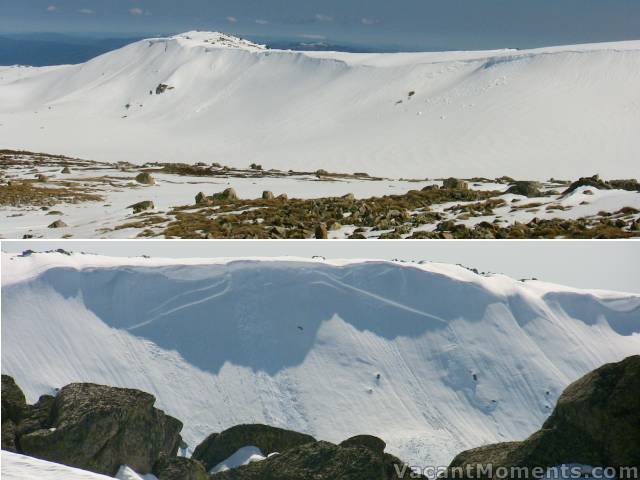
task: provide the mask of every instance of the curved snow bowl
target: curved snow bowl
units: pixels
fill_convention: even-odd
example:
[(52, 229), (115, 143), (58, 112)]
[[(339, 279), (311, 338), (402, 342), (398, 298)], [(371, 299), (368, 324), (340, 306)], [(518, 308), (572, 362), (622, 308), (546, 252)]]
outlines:
[[(241, 423), (260, 422), (306, 432), (335, 443), (360, 432), (384, 437), (391, 451), (413, 464), (446, 464), (459, 450), (489, 442), (523, 438), (541, 426), (564, 386), (590, 370), (640, 351), (640, 296), (581, 291), (537, 282), (520, 283), (502, 276), (481, 277), (460, 267), (436, 265), (410, 266), (386, 262), (348, 263), (340, 266), (322, 262), (237, 261), (212, 265), (171, 265), (148, 267), (112, 264), (106, 268), (91, 266), (91, 255), (82, 269), (83, 257), (73, 256), (66, 267), (50, 268), (34, 276), (4, 284), (2, 295), (2, 370), (14, 376), (30, 398), (70, 382), (83, 380), (142, 389), (157, 395), (159, 407), (185, 422), (185, 437), (192, 447), (208, 434)], [(6, 279), (27, 258), (4, 263)]]
[[(446, 176), (511, 176), (517, 178), (576, 178), (596, 171), (605, 177), (640, 177), (637, 161), (638, 138), (635, 132), (640, 121), (640, 41), (543, 48), (523, 51), (363, 54), (264, 50), (240, 44), (225, 48), (204, 43), (200, 37), (214, 34), (192, 33), (166, 39), (143, 40), (80, 65), (38, 68), (8, 67), (0, 69), (0, 121), (3, 125), (0, 140), (3, 147), (66, 154), (108, 161), (218, 162), (245, 167), (254, 161), (268, 168), (365, 172), (375, 175), (418, 178)], [(159, 95), (153, 94), (160, 83), (175, 87)]]

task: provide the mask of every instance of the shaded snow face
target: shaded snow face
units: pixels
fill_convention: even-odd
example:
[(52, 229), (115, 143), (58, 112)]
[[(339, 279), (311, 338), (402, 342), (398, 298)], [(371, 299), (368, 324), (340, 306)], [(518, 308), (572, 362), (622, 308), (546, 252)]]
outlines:
[[(226, 361), (272, 374), (301, 363), (313, 348), (320, 325), (336, 316), (359, 331), (369, 331), (386, 340), (393, 340), (399, 337), (417, 338), (429, 331), (447, 332), (449, 321), (462, 318), (470, 322), (480, 322), (491, 304), (500, 303), (501, 299), (473, 283), (458, 281), (442, 275), (395, 267), (387, 263), (369, 264), (365, 267), (338, 268), (320, 265), (311, 267), (302, 263), (293, 268), (289, 265), (268, 264), (257, 268), (255, 262), (235, 262), (229, 265), (181, 268), (90, 269), (80, 272), (70, 269), (51, 269), (44, 274), (34, 288), (52, 288), (65, 298), (79, 298), (89, 310), (109, 326), (126, 330), (133, 335), (149, 340), (164, 349), (177, 351), (190, 363), (203, 370), (218, 373)], [(517, 315), (536, 315), (527, 304), (521, 304)]]
[[(365, 432), (385, 439), (389, 450), (413, 465), (445, 465), (461, 450), (491, 442), (522, 439), (541, 427), (562, 390), (572, 381), (607, 362), (619, 360), (640, 351), (640, 298), (635, 295), (592, 293), (534, 282), (520, 283), (501, 276), (485, 278), (456, 267), (413, 267), (387, 262), (367, 262), (336, 266), (319, 262), (237, 261), (226, 264), (142, 267), (117, 266), (76, 269), (56, 267), (25, 280), (2, 286), (2, 371), (14, 376), (30, 399), (73, 381), (88, 381), (145, 390), (157, 396), (157, 406), (185, 422), (183, 434), (191, 449), (209, 434), (242, 423), (264, 423), (308, 433), (319, 439), (337, 442)], [(24, 259), (14, 258), (6, 268), (17, 268)]]

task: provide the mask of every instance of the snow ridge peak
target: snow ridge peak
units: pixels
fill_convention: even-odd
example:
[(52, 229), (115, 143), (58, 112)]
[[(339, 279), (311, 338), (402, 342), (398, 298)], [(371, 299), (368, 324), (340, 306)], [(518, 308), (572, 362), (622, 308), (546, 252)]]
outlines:
[(170, 37), (171, 40), (176, 40), (181, 44), (185, 46), (199, 46), (238, 49), (243, 49), (251, 51), (259, 51), (267, 49), (266, 45), (258, 44), (234, 35), (216, 31), (211, 32), (207, 31), (190, 31)]

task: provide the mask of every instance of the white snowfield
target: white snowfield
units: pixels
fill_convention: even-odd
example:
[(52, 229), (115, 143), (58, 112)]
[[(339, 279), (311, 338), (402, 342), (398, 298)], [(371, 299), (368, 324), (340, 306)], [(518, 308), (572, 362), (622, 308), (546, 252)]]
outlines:
[[(640, 149), (640, 41), (563, 46), (520, 51), (510, 50), (463, 52), (363, 54), (269, 50), (253, 43), (212, 32), (190, 32), (172, 37), (143, 40), (78, 65), (35, 68), (20, 66), (0, 67), (0, 147), (70, 155), (108, 161), (218, 162), (245, 167), (254, 161), (268, 168), (343, 171), (416, 178), (444, 176), (509, 176), (528, 179), (571, 178), (599, 173), (604, 177), (639, 177), (640, 169), (637, 153)], [(155, 94), (160, 84), (168, 86), (163, 93)]]
[(117, 473), (115, 478), (39, 459), (2, 450), (1, 455), (1, 467), (0, 469), (2, 478), (6, 480), (108, 480), (114, 478), (118, 480), (158, 480), (153, 474), (139, 475), (127, 466), (122, 466)]
[(2, 371), (15, 377), (31, 401), (70, 382), (85, 381), (140, 389), (156, 395), (158, 407), (185, 422), (183, 436), (192, 449), (209, 434), (242, 423), (258, 422), (301, 431), (335, 443), (361, 433), (377, 435), (388, 443), (387, 450), (414, 465), (447, 465), (459, 451), (491, 442), (522, 439), (541, 427), (565, 386), (590, 370), (640, 352), (640, 295), (581, 290), (535, 281), (520, 282), (502, 275), (480, 276), (462, 267), (442, 264), (409, 264), (375, 261), (331, 261), (295, 259), (128, 259), (76, 254), (40, 253), (25, 257), (2, 254)]

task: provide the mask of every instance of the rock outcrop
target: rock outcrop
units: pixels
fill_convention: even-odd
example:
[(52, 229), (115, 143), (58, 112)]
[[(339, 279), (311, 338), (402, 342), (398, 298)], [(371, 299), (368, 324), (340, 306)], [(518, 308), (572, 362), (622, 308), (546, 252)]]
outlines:
[(192, 458), (200, 461), (204, 464), (207, 471), (228, 458), (239, 449), (246, 446), (256, 446), (265, 455), (276, 452), (281, 453), (297, 446), (316, 441), (312, 436), (293, 431), (260, 424), (246, 424), (232, 427), (222, 432), (209, 435), (194, 451)]
[(48, 225), (48, 228), (64, 228), (68, 226), (66, 223), (61, 220), (57, 220)]
[(443, 189), (464, 190), (468, 190), (468, 183), (462, 180), (452, 177), (443, 180)]
[(153, 468), (153, 474), (160, 480), (207, 480), (209, 477), (202, 463), (196, 460), (184, 457), (172, 457), (162, 456), (155, 464)]
[(128, 206), (127, 208), (132, 208), (134, 214), (139, 213), (146, 210), (152, 210), (156, 207), (155, 206), (153, 202), (149, 200), (145, 201), (142, 201)]
[(140, 172), (135, 178), (135, 180), (139, 183), (149, 185), (153, 185), (156, 183), (154, 177), (150, 174), (147, 172)]
[(560, 397), (554, 410), (541, 429), (522, 442), (508, 442), (484, 446), (463, 452), (456, 456), (449, 468), (492, 464), (494, 469), (501, 467), (549, 467), (565, 464), (580, 464), (607, 467), (636, 466), (640, 464), (640, 356), (636, 355), (617, 363), (607, 364), (589, 373), (567, 387)]
[(121, 465), (127, 465), (139, 473), (149, 473), (160, 455), (175, 456), (181, 439), (179, 434), (183, 423), (153, 407), (155, 399), (152, 395), (136, 390), (110, 387), (87, 383), (78, 383), (64, 386), (55, 397), (45, 396), (31, 409), (29, 416), (16, 426), (20, 452), (35, 457), (107, 475), (114, 475)]
[(386, 443), (381, 439), (377, 437), (370, 435), (357, 435), (346, 440), (340, 443), (340, 446), (344, 447), (357, 446), (363, 446), (382, 456), (386, 447)]
[(213, 475), (211, 479), (218, 480), (298, 480), (303, 479), (326, 480), (394, 480), (402, 478), (398, 475), (404, 472), (404, 478), (425, 478), (418, 475), (409, 476), (410, 470), (399, 460), (391, 455), (382, 453), (361, 444), (336, 445), (325, 441), (318, 441), (298, 446), (278, 455), (272, 456), (264, 460), (252, 463)]
[(539, 182), (531, 181), (516, 181), (507, 189), (506, 193), (508, 193), (530, 197), (538, 197), (543, 195), (540, 189), (542, 186)]

